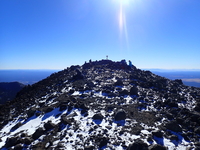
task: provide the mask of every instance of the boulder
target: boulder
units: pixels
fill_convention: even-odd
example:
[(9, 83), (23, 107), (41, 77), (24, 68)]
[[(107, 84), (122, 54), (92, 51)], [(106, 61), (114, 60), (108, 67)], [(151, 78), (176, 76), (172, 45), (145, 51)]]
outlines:
[(124, 89), (125, 90), (119, 91), (120, 96), (129, 95), (129, 92), (128, 91)]
[(148, 145), (142, 141), (140, 140), (138, 140), (128, 146), (127, 150), (148, 150)]
[(6, 141), (5, 146), (6, 148), (14, 146), (18, 144), (19, 144), (19, 142), (18, 137), (9, 137), (11, 138), (7, 138)]
[(73, 77), (72, 79), (75, 80), (80, 80), (84, 78), (84, 77), (80, 70), (78, 69), (76, 69), (76, 73)]
[(170, 130), (174, 131), (175, 132), (182, 132), (182, 128), (179, 126), (181, 125), (177, 125), (179, 124), (175, 121), (171, 121), (171, 122), (166, 123), (165, 127)]
[(22, 138), (22, 143), (28, 145), (30, 145), (32, 143), (33, 139), (29, 137), (24, 137), (26, 138)]
[(38, 139), (40, 136), (44, 134), (44, 129), (43, 128), (39, 128), (33, 133), (32, 137), (34, 140)]
[(94, 150), (96, 148), (93, 146), (87, 146), (83, 149), (86, 150)]
[(92, 118), (94, 120), (103, 120), (104, 117), (103, 116), (101, 113), (97, 113), (99, 114), (95, 114)]
[(86, 107), (86, 104), (82, 103), (80, 103), (79, 108), (81, 109), (88, 110), (89, 109), (87, 105)]
[(22, 150), (23, 148), (24, 147), (20, 144), (17, 144), (14, 148), (13, 150)]
[(34, 108), (32, 108), (28, 110), (27, 115), (29, 119), (31, 117), (35, 114), (36, 110), (35, 108)]
[(128, 94), (133, 95), (138, 95), (138, 91), (137, 87), (133, 86), (132, 88), (131, 86), (130, 93)]
[(116, 86), (123, 86), (123, 83), (121, 79), (119, 79), (113, 84)]
[(66, 104), (60, 104), (59, 109), (59, 111), (63, 111), (67, 109), (68, 105)]
[(56, 127), (55, 126), (51, 121), (48, 121), (48, 122), (44, 124), (44, 127), (46, 131), (50, 130)]
[(152, 144), (149, 148), (149, 150), (167, 150), (167, 148), (161, 145), (157, 144), (153, 145)]
[(126, 114), (124, 110), (121, 109), (116, 112), (114, 117), (115, 121), (125, 120), (126, 118)]
[(156, 131), (152, 131), (152, 135), (158, 137), (158, 138), (162, 138), (163, 137), (163, 133), (159, 130), (154, 130)]
[(109, 139), (105, 137), (101, 137), (97, 140), (99, 140), (99, 148), (101, 148), (105, 146), (106, 146), (109, 141)]
[(44, 112), (47, 113), (51, 112), (54, 108), (52, 107), (46, 107), (45, 109), (44, 107)]

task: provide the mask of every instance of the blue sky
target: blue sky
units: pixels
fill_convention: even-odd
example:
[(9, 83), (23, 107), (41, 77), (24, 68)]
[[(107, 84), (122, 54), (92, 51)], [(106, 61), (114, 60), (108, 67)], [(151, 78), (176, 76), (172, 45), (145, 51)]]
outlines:
[(110, 60), (118, 61), (124, 59), (131, 60), (134, 65), (139, 68), (183, 69), (200, 69), (200, 0), (0, 0), (0, 69), (63, 69), (69, 66), (78, 64), (82, 65), (85, 61), (105, 59), (107, 54)]

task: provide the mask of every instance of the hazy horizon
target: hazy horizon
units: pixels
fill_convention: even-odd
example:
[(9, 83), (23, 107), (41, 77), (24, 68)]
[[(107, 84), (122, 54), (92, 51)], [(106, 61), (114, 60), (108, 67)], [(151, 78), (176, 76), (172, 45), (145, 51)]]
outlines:
[[(28, 84), (33, 84), (49, 76), (53, 73), (55, 73), (62, 70), (44, 70), (38, 69), (40, 70), (33, 70), (27, 69), (29, 70), (0, 70), (0, 82), (19, 82), (27, 85)], [(200, 70), (195, 71), (193, 70), (177, 70), (155, 69), (145, 69), (143, 70), (148, 70), (157, 75), (168, 78), (173, 80), (176, 79), (182, 79), (182, 80), (186, 85), (200, 87)]]
[[(182, 72), (187, 71), (198, 71), (196, 72), (200, 71), (200, 69), (182, 69), (176, 68), (178, 69), (173, 69), (159, 68), (139, 68), (137, 69), (145, 70), (160, 71), (164, 72), (163, 71), (169, 72), (167, 71), (184, 71)], [(36, 70), (34, 71), (46, 71), (44, 70), (49, 71), (60, 71), (66, 69), (64, 68), (62, 69), (0, 69), (0, 71), (6, 70), (4, 71), (8, 70), (6, 71), (13, 70), (17, 70), (21, 71), (19, 70), (24, 71), (22, 70), (28, 71), (28, 70), (32, 71)], [(69, 65), (68, 67), (70, 67)]]

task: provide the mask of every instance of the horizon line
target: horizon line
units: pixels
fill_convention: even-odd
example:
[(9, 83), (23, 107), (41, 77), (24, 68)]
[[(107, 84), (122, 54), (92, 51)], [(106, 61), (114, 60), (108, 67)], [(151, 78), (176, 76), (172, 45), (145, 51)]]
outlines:
[[(200, 67), (199, 69), (197, 68), (187, 69), (189, 68), (184, 69), (176, 68), (139, 68), (137, 69), (146, 70), (156, 70), (154, 71), (158, 70), (156, 71), (162, 70), (171, 71), (175, 70), (173, 71), (185, 71), (189, 70), (200, 71)], [(20, 70), (18, 71), (23, 70), (39, 70), (37, 71), (42, 70), (48, 70), (46, 71), (50, 70), (48, 71), (53, 70), (63, 70), (67, 68), (62, 68), (64, 69), (58, 68), (60, 69), (0, 69), (0, 71), (5, 70)]]

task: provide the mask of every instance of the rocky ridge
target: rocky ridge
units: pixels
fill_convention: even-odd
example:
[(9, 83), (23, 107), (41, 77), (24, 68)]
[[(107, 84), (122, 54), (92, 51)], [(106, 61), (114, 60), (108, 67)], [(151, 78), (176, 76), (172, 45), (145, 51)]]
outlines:
[(145, 71), (138, 69), (134, 66), (128, 66), (124, 61), (116, 62), (109, 60), (101, 60), (87, 63), (81, 66), (72, 66), (62, 71), (55, 73), (43, 80), (35, 84), (26, 87), (18, 93), (17, 97), (12, 101), (0, 106), (0, 148), (5, 149), (29, 149), (38, 150), (47, 149), (51, 150), (74, 149), (86, 150), (107, 149), (116, 149), (120, 150), (125, 149), (130, 150), (141, 149), (148, 150), (167, 149), (171, 150), (178, 149), (200, 149), (200, 88), (185, 86), (181, 80), (171, 80), (154, 74), (149, 71)]

